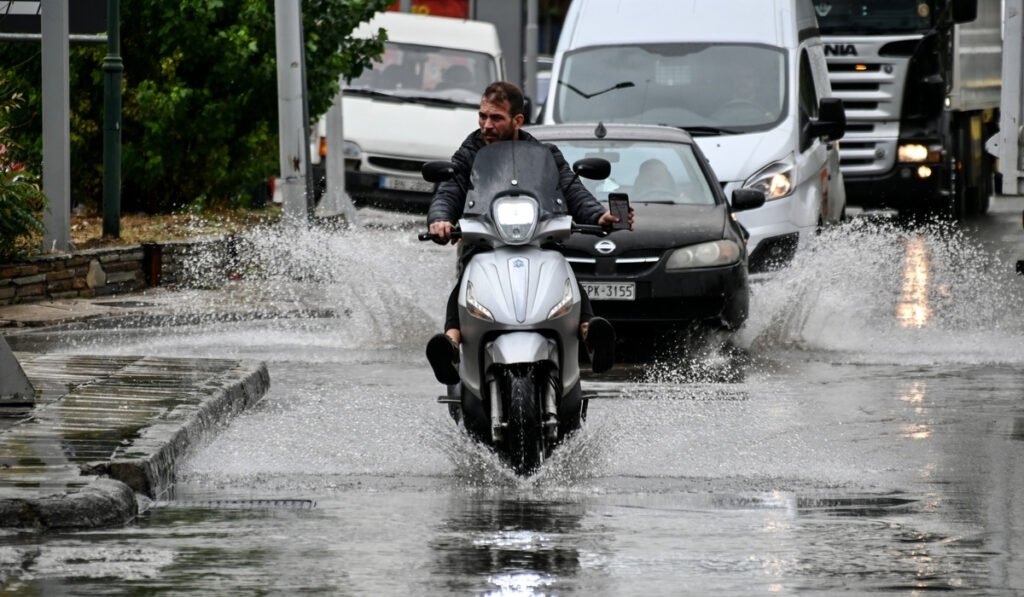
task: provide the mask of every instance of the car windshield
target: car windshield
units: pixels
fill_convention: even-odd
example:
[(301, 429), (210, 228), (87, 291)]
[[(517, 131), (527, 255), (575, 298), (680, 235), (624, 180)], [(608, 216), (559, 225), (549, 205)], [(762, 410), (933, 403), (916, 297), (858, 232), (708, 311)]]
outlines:
[(611, 164), (611, 174), (607, 179), (600, 181), (582, 179), (583, 183), (599, 201), (605, 202), (611, 192), (626, 192), (633, 203), (659, 203), (712, 205), (716, 203), (712, 189), (691, 146), (679, 143), (630, 140), (588, 139), (584, 140), (559, 140), (555, 143), (570, 164), (584, 157), (596, 157), (608, 160)]
[(553, 116), (556, 122), (620, 122), (658, 124), (697, 129), (724, 129), (728, 132), (745, 132), (770, 129), (784, 118), (787, 101), (787, 78), (786, 55), (783, 49), (760, 45), (734, 44), (638, 44), (638, 45), (589, 47), (565, 54), (557, 85)]
[(387, 42), (384, 51), (379, 60), (374, 62), (372, 67), (346, 85), (346, 92), (357, 94), (361, 92), (378, 92), (401, 97), (426, 98), (448, 100), (478, 107), (481, 93), (488, 84), (498, 77), (494, 58), (484, 53), (429, 46)]
[(933, 25), (933, 3), (919, 0), (831, 0), (826, 2), (816, 1), (814, 5), (821, 33), (826, 35), (853, 34), (908, 33), (928, 31)]

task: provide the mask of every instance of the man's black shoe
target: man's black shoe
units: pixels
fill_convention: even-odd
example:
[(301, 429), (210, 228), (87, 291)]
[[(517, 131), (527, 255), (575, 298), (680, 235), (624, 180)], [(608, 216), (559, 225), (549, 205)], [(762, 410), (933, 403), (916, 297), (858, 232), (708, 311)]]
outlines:
[(584, 340), (590, 356), (593, 372), (601, 373), (610, 369), (614, 363), (614, 352), (616, 339), (614, 329), (609, 321), (601, 317), (594, 317), (590, 319)]
[(460, 381), (457, 364), (459, 359), (459, 348), (450, 337), (443, 333), (438, 333), (429, 340), (426, 349), (426, 356), (432, 368), (436, 378), (441, 384), (452, 385)]

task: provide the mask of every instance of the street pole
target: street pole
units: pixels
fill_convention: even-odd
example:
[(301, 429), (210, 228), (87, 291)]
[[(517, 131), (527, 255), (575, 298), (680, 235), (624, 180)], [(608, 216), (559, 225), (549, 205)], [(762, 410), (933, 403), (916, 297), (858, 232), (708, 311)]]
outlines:
[(400, 0), (400, 4), (399, 8), (400, 12), (404, 12), (407, 13), (411, 12), (412, 6), (412, 0)]
[(309, 223), (306, 191), (306, 171), (308, 166), (306, 162), (308, 139), (305, 134), (306, 128), (304, 121), (301, 32), (301, 11), (300, 0), (274, 0), (275, 12), (277, 72), (279, 119), (279, 154), (282, 183), (282, 198), (285, 220), (295, 224)]
[(69, 85), (69, 15), (68, 0), (41, 0), (42, 71), (43, 147), (43, 190), (49, 202), (49, 208), (44, 215), (45, 234), (43, 242), (45, 251), (56, 250), (66, 251), (70, 245), (70, 108)]
[[(537, 66), (538, 44), (538, 5), (537, 0), (527, 0), (527, 20), (525, 28), (526, 61), (525, 70), (524, 95), (529, 98), (534, 106), (539, 100), (537, 96)], [(527, 118), (532, 119), (533, 114), (528, 114)]]
[(104, 83), (103, 189), (103, 236), (120, 238), (121, 199), (121, 141), (122, 83), (123, 63), (120, 53), (119, 14), (119, 0), (107, 0), (107, 39), (108, 51), (103, 61)]

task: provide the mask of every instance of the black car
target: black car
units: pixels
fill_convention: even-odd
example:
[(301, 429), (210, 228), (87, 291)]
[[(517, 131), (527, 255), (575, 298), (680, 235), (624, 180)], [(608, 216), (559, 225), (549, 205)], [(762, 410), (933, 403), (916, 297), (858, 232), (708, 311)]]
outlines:
[(600, 201), (607, 202), (610, 193), (626, 193), (635, 212), (634, 230), (618, 230), (603, 238), (576, 234), (563, 249), (578, 279), (590, 295), (595, 313), (612, 321), (621, 332), (664, 329), (670, 325), (699, 326), (729, 330), (738, 329), (747, 318), (749, 298), (747, 266), (746, 233), (734, 216), (734, 212), (763, 205), (764, 196), (762, 192), (743, 188), (733, 193), (731, 206), (704, 155), (686, 131), (671, 127), (627, 124), (576, 124), (529, 127), (529, 132), (542, 141), (556, 144), (570, 164), (584, 157), (601, 157), (611, 162), (611, 175), (603, 181), (581, 180)]

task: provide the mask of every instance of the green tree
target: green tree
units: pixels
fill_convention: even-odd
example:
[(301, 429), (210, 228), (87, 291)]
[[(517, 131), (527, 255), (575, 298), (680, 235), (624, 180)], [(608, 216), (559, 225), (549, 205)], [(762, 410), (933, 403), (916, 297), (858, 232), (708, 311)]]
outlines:
[(46, 232), (41, 218), (47, 202), (39, 187), (36, 177), (13, 160), (15, 146), (9, 134), (11, 113), (22, 101), (22, 95), (11, 91), (5, 75), (0, 72), (0, 263), (11, 261), (32, 252), (32, 240)]
[[(192, 204), (245, 203), (255, 188), (278, 170), (276, 38), (273, 0), (121, 0), (123, 74), (122, 173), (122, 207), (124, 211), (164, 212)], [(351, 30), (390, 4), (389, 0), (304, 0), (302, 5), (310, 118), (325, 113), (338, 89), (339, 76), (355, 77), (383, 50), (384, 30), (371, 40), (351, 39)], [(106, 51), (103, 46), (73, 46), (71, 58), (72, 183), (75, 202), (99, 205), (102, 187), (103, 57)], [(27, 101), (12, 129), (24, 148), (19, 157), (36, 168), (40, 154), (40, 76), (39, 47), (31, 44), (1, 43), (5, 56), (10, 54)]]

